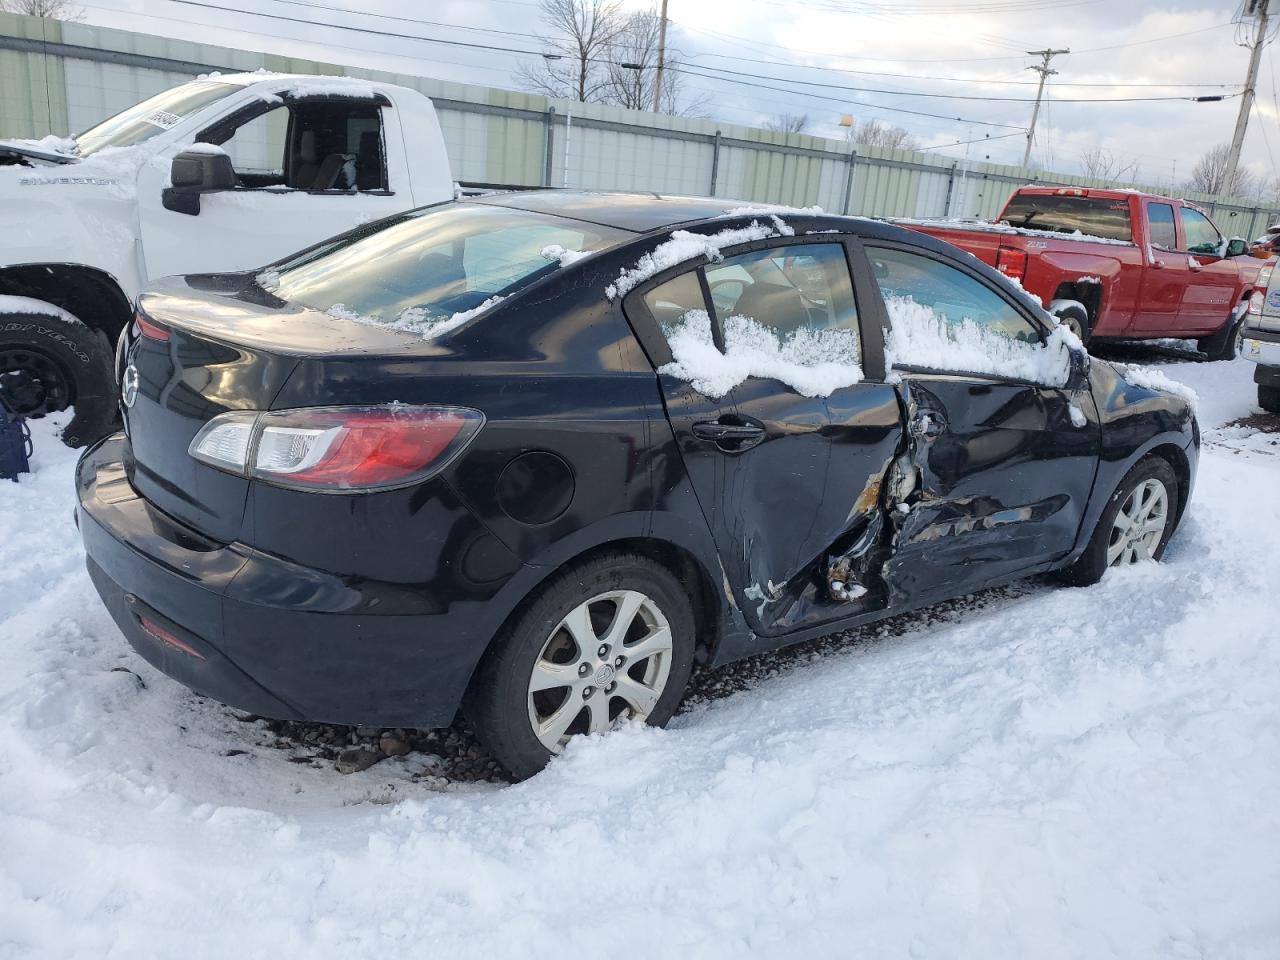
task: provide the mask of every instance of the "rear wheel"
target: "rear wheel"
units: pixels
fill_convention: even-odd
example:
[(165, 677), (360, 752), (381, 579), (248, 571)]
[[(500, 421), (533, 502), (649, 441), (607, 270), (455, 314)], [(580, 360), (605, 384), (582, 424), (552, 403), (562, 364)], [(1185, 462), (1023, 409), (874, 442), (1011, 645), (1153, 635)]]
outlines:
[(1207, 337), (1201, 338), (1197, 341), (1197, 347), (1209, 361), (1223, 361), (1232, 360), (1241, 354), (1243, 339), (1244, 310), (1240, 309), (1232, 315), (1224, 326), (1219, 332)]
[(1058, 321), (1069, 329), (1084, 343), (1088, 342), (1091, 332), (1089, 316), (1085, 308), (1076, 302), (1071, 304), (1051, 305), (1052, 314)]
[(75, 406), (76, 415), (63, 431), (63, 441), (74, 448), (90, 443), (108, 433), (115, 420), (116, 412), (112, 351), (104, 335), (71, 318), (35, 313), (13, 313), (0, 317), (0, 372), (6, 397), (17, 413), (28, 418), (37, 418)]
[(1134, 466), (1117, 487), (1104, 509), (1089, 543), (1081, 557), (1071, 566), (1059, 572), (1058, 578), (1069, 585), (1086, 586), (1098, 582), (1109, 567), (1123, 566), (1146, 561), (1159, 561), (1174, 531), (1179, 513), (1179, 489), (1176, 475), (1167, 461), (1157, 456), (1149, 456)]
[(1280, 387), (1275, 387), (1260, 385), (1258, 387), (1258, 402), (1260, 407), (1268, 412), (1280, 414)]
[(680, 583), (664, 567), (635, 554), (614, 554), (571, 567), (554, 578), (497, 642), (476, 673), (464, 708), (483, 744), (520, 780), (535, 774), (576, 735), (605, 733), (620, 721), (637, 720), (662, 727), (670, 720), (681, 697), (693, 664), (694, 620), (690, 600)]

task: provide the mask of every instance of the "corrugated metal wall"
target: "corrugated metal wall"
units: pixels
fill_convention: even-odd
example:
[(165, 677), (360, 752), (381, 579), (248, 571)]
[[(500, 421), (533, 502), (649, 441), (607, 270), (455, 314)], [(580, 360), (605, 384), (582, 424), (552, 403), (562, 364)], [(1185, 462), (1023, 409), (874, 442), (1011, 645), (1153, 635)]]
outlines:
[[(420, 90), (436, 102), (455, 177), (465, 182), (529, 186), (545, 185), (715, 195), (874, 216), (995, 216), (1014, 187), (1030, 182), (1072, 186), (1116, 186), (1102, 181), (985, 163), (965, 164), (927, 153), (860, 147), (816, 137), (775, 133), (742, 126), (548, 99), (535, 95), (166, 39), (148, 35), (0, 13), (0, 136), (31, 137), (79, 131), (144, 98), (202, 72), (265, 68), (284, 72), (343, 74), (382, 79)], [(1207, 206), (1227, 233), (1252, 237), (1280, 218), (1280, 208), (1193, 194), (1189, 198)]]

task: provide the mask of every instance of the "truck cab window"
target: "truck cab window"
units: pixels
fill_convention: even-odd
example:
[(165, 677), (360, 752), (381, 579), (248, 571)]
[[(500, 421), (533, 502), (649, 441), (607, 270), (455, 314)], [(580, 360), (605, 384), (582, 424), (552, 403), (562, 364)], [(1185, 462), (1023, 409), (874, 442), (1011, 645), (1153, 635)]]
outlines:
[(1177, 240), (1174, 213), (1174, 209), (1170, 204), (1156, 203), (1148, 203), (1147, 208), (1151, 245), (1162, 250), (1172, 251), (1177, 249)]
[(1015, 227), (1073, 234), (1077, 232), (1088, 236), (1124, 241), (1132, 241), (1132, 229), (1128, 202), (1121, 200), (1048, 194), (1020, 193), (1011, 198), (1000, 219)]
[(1221, 236), (1211, 221), (1201, 213), (1185, 205), (1182, 209), (1183, 225), (1187, 252), (1202, 255), (1220, 255), (1222, 249)]
[(312, 191), (366, 191), (387, 189), (387, 180), (380, 106), (346, 98), (339, 100), (306, 101), (276, 107), (247, 120), (230, 130), (222, 129), (202, 135), (200, 139), (221, 145), (231, 158), (241, 185), (246, 188), (282, 188)]

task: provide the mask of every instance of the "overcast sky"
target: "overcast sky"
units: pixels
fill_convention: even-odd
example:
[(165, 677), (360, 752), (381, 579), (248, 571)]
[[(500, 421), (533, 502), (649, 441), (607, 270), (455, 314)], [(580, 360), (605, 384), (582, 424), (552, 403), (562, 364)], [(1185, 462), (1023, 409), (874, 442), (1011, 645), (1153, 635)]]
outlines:
[[(684, 76), (685, 90), (711, 98), (704, 111), (715, 119), (757, 125), (782, 112), (809, 114), (812, 133), (840, 138), (839, 117), (876, 118), (904, 127), (941, 153), (960, 157), (966, 148), (945, 145), (989, 134), (996, 139), (971, 146), (971, 157), (1019, 163), (1025, 144), (1017, 129), (1028, 124), (1033, 103), (910, 96), (832, 89), (798, 83), (1031, 100), (1036, 92), (1027, 50), (1051, 47), (1074, 51), (1055, 60), (1048, 104), (1041, 114), (1033, 156), (1045, 169), (1078, 172), (1080, 151), (1098, 145), (1140, 165), (1140, 180), (1162, 183), (1184, 179), (1202, 151), (1231, 139), (1240, 98), (1218, 103), (1167, 102), (1067, 103), (1072, 99), (1177, 97), (1240, 91), (1249, 53), (1236, 43), (1240, 28), (1230, 25), (1240, 4), (1210, 0), (680, 0), (668, 0), (674, 43), (696, 72), (735, 71), (742, 75)], [(529, 56), (412, 40), (408, 35), (537, 51), (545, 34), (536, 0), (200, 0), (204, 7), (168, 0), (80, 0), (87, 22), (215, 43), (517, 89), (514, 67)], [(1272, 153), (1280, 157), (1280, 71), (1276, 43), (1266, 49), (1244, 159), (1252, 171), (1271, 180), (1277, 174)], [(364, 27), (407, 35), (389, 38), (324, 24)], [(432, 21), (431, 25), (377, 17), (373, 13)], [(275, 14), (305, 23), (260, 16), (246, 11)], [(351, 8), (345, 15), (313, 6)], [(649, 6), (642, 0), (626, 0), (636, 10)], [(891, 107), (939, 116), (918, 116)]]

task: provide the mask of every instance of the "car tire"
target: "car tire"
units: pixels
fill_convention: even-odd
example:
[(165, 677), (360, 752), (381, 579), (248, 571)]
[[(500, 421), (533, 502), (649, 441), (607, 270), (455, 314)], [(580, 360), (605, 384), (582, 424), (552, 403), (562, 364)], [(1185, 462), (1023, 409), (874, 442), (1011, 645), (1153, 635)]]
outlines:
[[(1162, 558), (1166, 547), (1176, 528), (1180, 509), (1178, 480), (1169, 462), (1159, 456), (1148, 456), (1136, 464), (1118, 485), (1105, 506), (1085, 551), (1074, 563), (1056, 574), (1056, 579), (1069, 586), (1088, 586), (1099, 582), (1109, 567), (1115, 564), (1114, 552), (1118, 534), (1123, 538), (1125, 531), (1120, 530), (1119, 518), (1143, 489), (1154, 489), (1150, 484), (1158, 484), (1163, 490), (1163, 527), (1158, 537), (1136, 547), (1135, 552), (1147, 552), (1151, 560), (1158, 561)], [(1120, 556), (1123, 562), (1131, 562), (1126, 552)]]
[(1241, 332), (1245, 318), (1245, 312), (1241, 310), (1239, 316), (1234, 313), (1221, 330), (1214, 334), (1197, 340), (1197, 349), (1204, 354), (1207, 361), (1225, 361), (1234, 360), (1239, 355), (1242, 341)]
[[(539, 772), (573, 734), (602, 732), (624, 715), (661, 727), (669, 721), (681, 699), (694, 662), (695, 624), (691, 600), (679, 580), (657, 562), (633, 553), (616, 553), (575, 564), (556, 574), (506, 628), (484, 658), (468, 690), (463, 710), (480, 740), (515, 778), (523, 780)], [(627, 650), (654, 651), (642, 657)], [(670, 645), (662, 647), (664, 628)]]
[(1275, 387), (1260, 385), (1258, 387), (1258, 404), (1262, 409), (1271, 413), (1280, 414), (1280, 387)]
[(1052, 314), (1061, 323), (1073, 331), (1081, 341), (1082, 344), (1087, 344), (1091, 335), (1091, 327), (1090, 320), (1087, 310), (1076, 304), (1055, 307)]
[(74, 318), (20, 312), (0, 316), (0, 374), (7, 373), (8, 394), (16, 403), (18, 413), (34, 419), (74, 406), (76, 414), (63, 430), (62, 439), (68, 446), (79, 447), (92, 443), (108, 433), (116, 421), (117, 409), (111, 345), (100, 331), (93, 330)]

